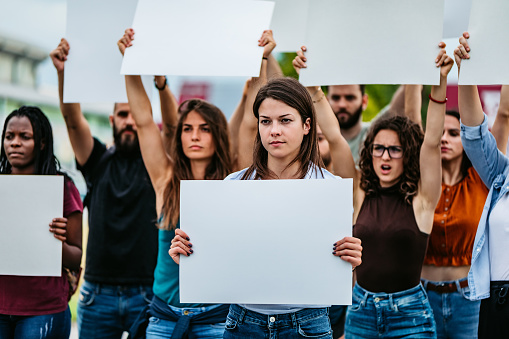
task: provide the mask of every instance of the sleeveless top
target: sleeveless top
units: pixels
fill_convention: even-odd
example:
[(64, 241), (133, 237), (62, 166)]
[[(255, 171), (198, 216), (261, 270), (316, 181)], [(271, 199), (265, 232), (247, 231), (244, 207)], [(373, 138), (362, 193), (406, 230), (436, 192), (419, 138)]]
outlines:
[(417, 225), (412, 205), (407, 203), (397, 187), (393, 186), (389, 188), (382, 188), (378, 194), (370, 197), (366, 196), (353, 229), (353, 236), (361, 239), (363, 248), (362, 264), (356, 269), (357, 275), (357, 283), (368, 291), (375, 292), (393, 293), (406, 290), (416, 286), (420, 283), (421, 270), (427, 246), (429, 235), (420, 231)]
[(424, 263), (425, 265), (446, 266), (461, 266), (470, 265), (471, 261), (474, 241), (478, 225), (488, 193), (488, 189), (484, 184), (474, 168), (470, 166), (467, 176), (458, 183), (452, 186), (446, 185), (442, 183), (442, 194), (435, 210), (433, 228), (429, 241), (429, 245)]

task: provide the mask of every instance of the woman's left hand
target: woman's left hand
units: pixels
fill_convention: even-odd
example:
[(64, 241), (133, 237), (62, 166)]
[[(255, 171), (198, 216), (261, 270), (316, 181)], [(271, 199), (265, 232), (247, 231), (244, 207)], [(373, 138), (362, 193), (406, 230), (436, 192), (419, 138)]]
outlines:
[(49, 225), (49, 231), (53, 233), (55, 238), (64, 242), (66, 241), (67, 237), (66, 238), (67, 232), (67, 225), (68, 219), (66, 218), (54, 218), (50, 224)]
[(263, 47), (264, 47), (263, 56), (265, 58), (269, 57), (269, 56), (276, 46), (276, 43), (274, 39), (272, 30), (265, 30), (262, 35), (260, 39), (258, 41), (258, 46)]
[(357, 238), (353, 237), (346, 237), (334, 243), (333, 251), (333, 255), (339, 257), (343, 260), (349, 262), (352, 266), (353, 270), (362, 263), (362, 251), (361, 240)]

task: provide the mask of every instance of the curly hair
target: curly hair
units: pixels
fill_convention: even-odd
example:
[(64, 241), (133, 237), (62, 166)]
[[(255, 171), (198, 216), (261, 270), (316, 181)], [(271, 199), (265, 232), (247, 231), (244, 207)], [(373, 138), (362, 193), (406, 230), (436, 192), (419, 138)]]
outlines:
[(368, 196), (373, 196), (378, 194), (381, 188), (379, 180), (373, 166), (373, 158), (371, 152), (372, 145), (377, 134), (382, 130), (390, 130), (394, 131), (398, 134), (403, 150), (403, 172), (397, 184), (400, 192), (404, 197), (406, 202), (411, 204), (413, 198), (417, 192), (420, 175), (420, 151), (424, 136), (420, 127), (405, 117), (395, 116), (396, 117), (383, 118), (375, 122), (367, 135), (361, 152), (359, 165), (361, 173), (361, 179), (360, 186)]

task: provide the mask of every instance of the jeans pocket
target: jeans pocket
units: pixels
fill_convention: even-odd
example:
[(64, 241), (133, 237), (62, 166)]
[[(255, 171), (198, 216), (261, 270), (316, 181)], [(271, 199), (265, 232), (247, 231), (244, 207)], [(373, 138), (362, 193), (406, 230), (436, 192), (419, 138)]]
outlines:
[(82, 286), (80, 290), (79, 299), (79, 304), (82, 306), (88, 306), (92, 305), (95, 298), (95, 292), (92, 290), (86, 289)]
[(305, 321), (303, 321), (298, 323), (298, 332), (300, 336), (307, 338), (332, 338), (332, 332), (329, 318), (327, 314), (323, 314), (319, 316)]

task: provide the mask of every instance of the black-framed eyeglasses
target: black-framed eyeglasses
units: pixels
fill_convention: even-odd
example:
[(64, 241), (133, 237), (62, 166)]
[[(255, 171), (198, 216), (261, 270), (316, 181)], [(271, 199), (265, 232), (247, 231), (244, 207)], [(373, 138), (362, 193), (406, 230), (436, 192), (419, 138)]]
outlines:
[(386, 146), (378, 144), (373, 144), (371, 148), (371, 152), (372, 156), (377, 157), (382, 157), (386, 150), (387, 150), (388, 154), (391, 159), (398, 159), (402, 157), (403, 155), (403, 150), (401, 146)]

